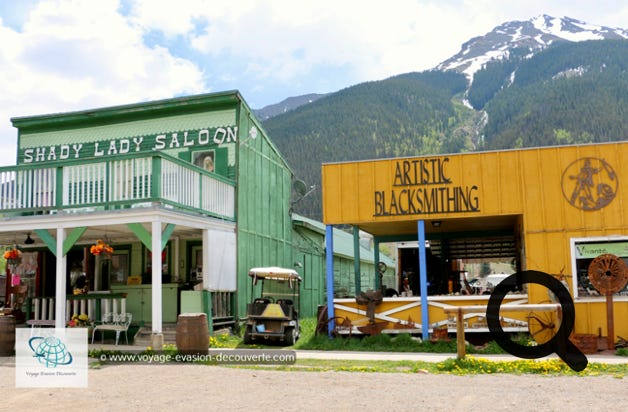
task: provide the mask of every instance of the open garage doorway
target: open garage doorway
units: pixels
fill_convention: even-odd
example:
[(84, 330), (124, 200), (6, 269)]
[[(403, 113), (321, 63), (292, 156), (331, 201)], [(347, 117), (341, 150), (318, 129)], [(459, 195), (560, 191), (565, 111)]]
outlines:
[[(444, 295), (474, 295), (489, 294), (498, 283), (510, 274), (522, 270), (523, 250), (518, 223), (520, 219), (513, 217), (505, 227), (482, 232), (467, 232), (455, 230), (464, 226), (457, 226), (455, 221), (440, 223), (438, 227), (448, 226), (448, 230), (432, 231), (428, 232), (426, 244), (427, 290), (429, 296)], [(420, 296), (419, 258), (418, 243), (414, 241), (396, 243), (397, 253), (397, 289), (401, 296)]]

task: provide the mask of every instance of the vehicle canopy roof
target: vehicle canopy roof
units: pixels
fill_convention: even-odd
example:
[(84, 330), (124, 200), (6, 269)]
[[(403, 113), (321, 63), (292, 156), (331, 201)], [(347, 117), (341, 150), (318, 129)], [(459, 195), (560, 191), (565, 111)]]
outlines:
[(303, 280), (295, 270), (291, 269), (276, 267), (261, 267), (259, 268), (254, 268), (250, 269), (248, 275), (253, 278), (254, 283), (259, 279), (281, 280), (285, 280), (301, 282)]

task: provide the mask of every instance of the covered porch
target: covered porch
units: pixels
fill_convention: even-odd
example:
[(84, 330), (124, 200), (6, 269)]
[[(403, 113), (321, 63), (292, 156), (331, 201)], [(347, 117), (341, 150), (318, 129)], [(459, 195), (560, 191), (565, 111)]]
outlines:
[[(456, 333), (456, 317), (451, 313), (458, 308), (469, 306), (486, 307), (489, 297), (486, 289), (481, 290), (477, 285), (468, 285), (470, 277), (462, 262), (497, 259), (512, 262), (513, 271), (521, 267), (524, 258), (520, 245), (520, 216), (508, 216), (414, 220), (381, 223), (377, 222), (364, 223), (356, 226), (354, 233), (359, 230), (371, 233), (374, 238), (376, 258), (378, 262), (381, 244), (397, 244), (397, 267), (389, 268), (370, 285), (360, 284), (360, 279), (356, 277), (356, 297), (365, 291), (373, 296), (373, 292), (381, 291), (380, 298), (374, 308), (373, 315), (369, 317), (368, 305), (353, 297), (339, 297), (334, 292), (334, 274), (336, 270), (331, 262), (327, 261), (327, 306), (334, 308), (328, 316), (336, 320), (329, 325), (329, 333), (354, 334), (388, 333), (392, 334), (409, 333), (421, 335), (423, 339), (441, 334)], [(528, 322), (531, 312), (525, 309), (502, 316), (502, 326), (506, 332), (529, 332)], [(488, 333), (486, 309), (464, 314), (463, 324), (465, 332), (476, 333)], [(505, 304), (518, 305), (527, 304), (529, 300), (526, 290), (511, 294), (504, 299)], [(327, 225), (326, 250), (335, 250), (331, 241), (335, 227)], [(383, 284), (383, 279), (392, 277), (393, 284)], [(406, 244), (413, 244), (412, 254), (404, 248)], [(360, 266), (356, 264), (355, 273), (360, 273)]]
[[(65, 326), (73, 314), (85, 313), (95, 321), (105, 312), (135, 312), (135, 322), (150, 326), (155, 347), (161, 342), (164, 323), (174, 322), (181, 310), (180, 291), (186, 289), (207, 293), (210, 297), (205, 307), (210, 323), (215, 310), (223, 321), (233, 312), (231, 297), (235, 290), (235, 184), (230, 180), (163, 153), (156, 152), (150, 155), (125, 155), (104, 159), (91, 159), (71, 164), (59, 163), (52, 167), (31, 165), (0, 168), (0, 245), (21, 251), (20, 265), (7, 264), (5, 293), (8, 301), (14, 281), (28, 286), (27, 298), (21, 307), (26, 319), (60, 328)], [(85, 294), (73, 295), (74, 271), (87, 275), (88, 285)], [(103, 239), (115, 252), (95, 255), (89, 249)], [(115, 266), (122, 263), (126, 265), (124, 270)]]

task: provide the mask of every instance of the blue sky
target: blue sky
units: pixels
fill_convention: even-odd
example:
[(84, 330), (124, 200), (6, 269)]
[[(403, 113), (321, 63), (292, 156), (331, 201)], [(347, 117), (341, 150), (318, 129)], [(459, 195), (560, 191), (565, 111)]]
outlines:
[(10, 118), (111, 106), (172, 97), (237, 89), (252, 108), (256, 109), (300, 94), (333, 92), (365, 81), (378, 80), (406, 72), (427, 70), (457, 53), (465, 41), (484, 34), (505, 21), (530, 19), (541, 14), (572, 17), (592, 24), (628, 28), (628, 4), (614, 0), (529, 1), (517, 2), (478, 0), (397, 0), (388, 2), (364, 0), (96, 0), (0, 0), (0, 139), (4, 148), (0, 153), (0, 166), (15, 164), (16, 129), (11, 126)]

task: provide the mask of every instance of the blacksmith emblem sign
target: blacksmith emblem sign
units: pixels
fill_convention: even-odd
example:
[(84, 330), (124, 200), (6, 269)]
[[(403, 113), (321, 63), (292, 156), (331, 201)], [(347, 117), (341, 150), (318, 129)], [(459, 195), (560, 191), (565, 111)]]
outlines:
[(571, 205), (582, 210), (589, 211), (598, 210), (606, 206), (615, 198), (618, 186), (618, 178), (614, 170), (605, 160), (591, 157), (585, 157), (572, 162), (564, 171), (562, 177), (562, 191), (565, 198)]

